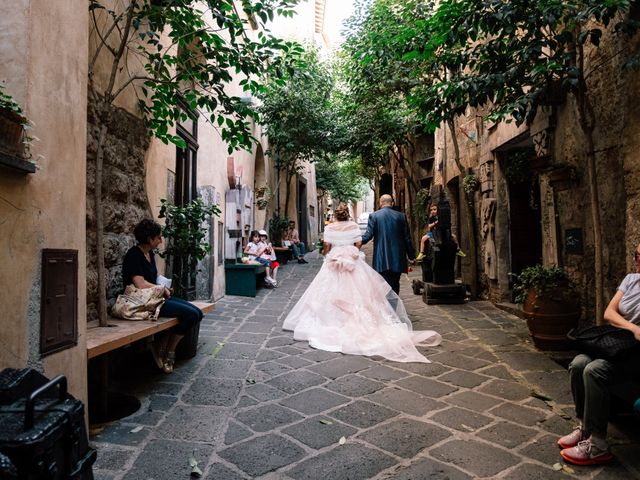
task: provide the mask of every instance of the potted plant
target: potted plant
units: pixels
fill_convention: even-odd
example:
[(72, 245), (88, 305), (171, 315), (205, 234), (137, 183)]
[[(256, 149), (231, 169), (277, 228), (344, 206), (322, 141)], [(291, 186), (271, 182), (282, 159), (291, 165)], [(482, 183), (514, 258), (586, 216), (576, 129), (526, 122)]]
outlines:
[(275, 214), (272, 219), (269, 220), (269, 236), (273, 245), (279, 246), (282, 245), (282, 240), (284, 232), (288, 229), (289, 220), (287, 216), (282, 216)]
[[(159, 218), (166, 218), (163, 235), (166, 239), (165, 250), (159, 255), (170, 260), (172, 268), (172, 284), (175, 296), (188, 300), (195, 299), (195, 276), (197, 272), (197, 263), (211, 252), (211, 246), (207, 241), (207, 234), (201, 225), (213, 215), (219, 215), (220, 209), (217, 205), (206, 206), (202, 200), (198, 198), (183, 206), (174, 205), (165, 199), (161, 199), (161, 206)], [(189, 331), (180, 343), (176, 352), (179, 357), (190, 358), (194, 356), (196, 352), (199, 333), (199, 324)]]
[(263, 210), (267, 207), (268, 203), (272, 196), (271, 189), (267, 186), (262, 186), (256, 189), (256, 205), (259, 210)]
[(566, 335), (568, 331), (577, 326), (581, 311), (575, 288), (564, 270), (557, 266), (546, 267), (538, 264), (524, 269), (520, 274), (511, 274), (516, 303), (522, 304), (522, 310), (527, 320), (527, 325), (534, 344), (542, 350), (560, 350), (567, 349)]
[(2, 164), (23, 172), (32, 173), (36, 172), (36, 165), (28, 160), (32, 157), (31, 148), (33, 144), (38, 138), (27, 133), (31, 128), (32, 124), (26, 117), (22, 108), (5, 90), (4, 85), (0, 83), (0, 151), (8, 156), (2, 159)]
[(25, 133), (25, 129), (28, 125), (28, 121), (25, 117), (22, 107), (6, 92), (4, 86), (0, 83), (0, 147), (8, 153), (14, 155), (22, 154), (23, 150), (23, 140)]

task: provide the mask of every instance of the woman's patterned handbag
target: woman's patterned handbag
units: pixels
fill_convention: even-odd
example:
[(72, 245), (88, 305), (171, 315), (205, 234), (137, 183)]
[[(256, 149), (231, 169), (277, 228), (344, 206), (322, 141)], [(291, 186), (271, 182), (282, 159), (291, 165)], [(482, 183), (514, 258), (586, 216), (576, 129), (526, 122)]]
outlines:
[(128, 320), (157, 320), (160, 309), (165, 301), (164, 295), (165, 287), (160, 285), (148, 288), (141, 289), (137, 288), (133, 285), (128, 285), (124, 293), (118, 296), (111, 310), (111, 316)]

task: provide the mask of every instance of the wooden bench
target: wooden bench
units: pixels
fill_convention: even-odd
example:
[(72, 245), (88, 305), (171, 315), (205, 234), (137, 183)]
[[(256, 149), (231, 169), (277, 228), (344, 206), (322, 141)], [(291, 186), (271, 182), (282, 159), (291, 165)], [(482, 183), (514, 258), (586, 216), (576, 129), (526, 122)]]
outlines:
[(229, 263), (225, 265), (225, 294), (231, 295), (255, 297), (257, 293), (257, 287), (262, 278), (266, 273), (265, 266), (257, 264)]
[[(169, 318), (161, 317), (156, 321), (135, 321), (112, 318), (108, 318), (109, 327), (92, 327), (87, 330), (87, 357), (90, 359), (124, 346), (128, 345), (138, 340), (148, 337), (177, 325), (178, 321), (177, 318)], [(193, 301), (192, 303), (199, 308), (205, 313), (212, 311), (215, 307), (215, 303), (210, 303), (198, 301)]]

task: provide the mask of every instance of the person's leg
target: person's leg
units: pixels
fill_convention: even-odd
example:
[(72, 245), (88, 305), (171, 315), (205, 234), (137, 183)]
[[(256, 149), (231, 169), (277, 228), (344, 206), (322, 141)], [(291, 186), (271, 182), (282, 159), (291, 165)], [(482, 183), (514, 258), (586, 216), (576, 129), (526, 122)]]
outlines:
[(295, 258), (298, 259), (300, 258), (300, 251), (298, 247), (295, 243), (291, 243), (291, 248), (293, 252)]
[(203, 312), (188, 301), (174, 297), (170, 297), (165, 302), (160, 311), (160, 316), (173, 317), (177, 317), (179, 322), (177, 326), (172, 329), (171, 333), (166, 341), (165, 357), (162, 369), (166, 373), (172, 373), (175, 360), (175, 350), (178, 344), (188, 330), (202, 320), (203, 316)]
[(583, 355), (577, 358), (575, 376), (582, 369), (582, 375), (583, 393), (577, 385), (577, 395), (582, 394), (584, 399), (582, 407), (576, 401), (576, 413), (580, 413), (578, 409), (582, 409), (583, 436), (588, 435), (586, 441), (579, 441), (574, 447), (562, 449), (561, 455), (567, 462), (579, 465), (591, 465), (609, 463), (613, 458), (608, 448), (606, 437), (609, 416), (610, 400), (610, 386), (618, 381), (620, 377), (618, 366), (604, 359), (596, 359), (584, 364), (589, 357)]
[(420, 261), (424, 258), (425, 254), (425, 242), (427, 241), (428, 237), (429, 236), (426, 235), (422, 236), (420, 242), (420, 246), (417, 257), (416, 256), (416, 261)]
[(570, 384), (576, 415), (580, 423), (572, 432), (558, 439), (557, 443), (559, 447), (563, 449), (573, 447), (588, 437), (584, 429), (583, 422), (584, 414), (585, 392), (583, 377), (584, 368), (593, 360), (585, 354), (578, 354), (572, 361), (568, 367)]
[(391, 287), (393, 291), (397, 294), (399, 294), (399, 285), (400, 273), (391, 271), (389, 270), (380, 272), (380, 274)]
[(300, 251), (302, 256), (304, 256), (306, 252), (306, 248), (304, 242), (300, 242)]
[(585, 393), (583, 422), (586, 432), (598, 436), (602, 438), (606, 438), (610, 406), (610, 393), (609, 389), (616, 379), (615, 365), (607, 360), (601, 359), (596, 359), (591, 362), (584, 368), (583, 379)]
[(583, 374), (586, 367), (592, 360), (589, 356), (582, 354), (578, 354), (569, 365), (569, 373), (570, 385), (577, 418), (582, 421), (584, 417), (585, 389), (584, 385)]

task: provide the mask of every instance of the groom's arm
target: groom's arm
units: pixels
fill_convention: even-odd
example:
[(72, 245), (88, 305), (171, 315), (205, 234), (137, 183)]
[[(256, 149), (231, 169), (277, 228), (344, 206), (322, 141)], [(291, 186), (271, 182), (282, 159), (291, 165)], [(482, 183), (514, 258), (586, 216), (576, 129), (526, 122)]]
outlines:
[(411, 238), (408, 222), (406, 217), (403, 213), (403, 233), (405, 248), (408, 258), (411, 262), (415, 260), (415, 250)]
[(365, 232), (362, 236), (362, 245), (364, 245), (370, 241), (373, 237), (374, 228), (375, 222), (375, 218), (373, 214), (371, 214), (370, 216), (369, 214), (367, 228)]

